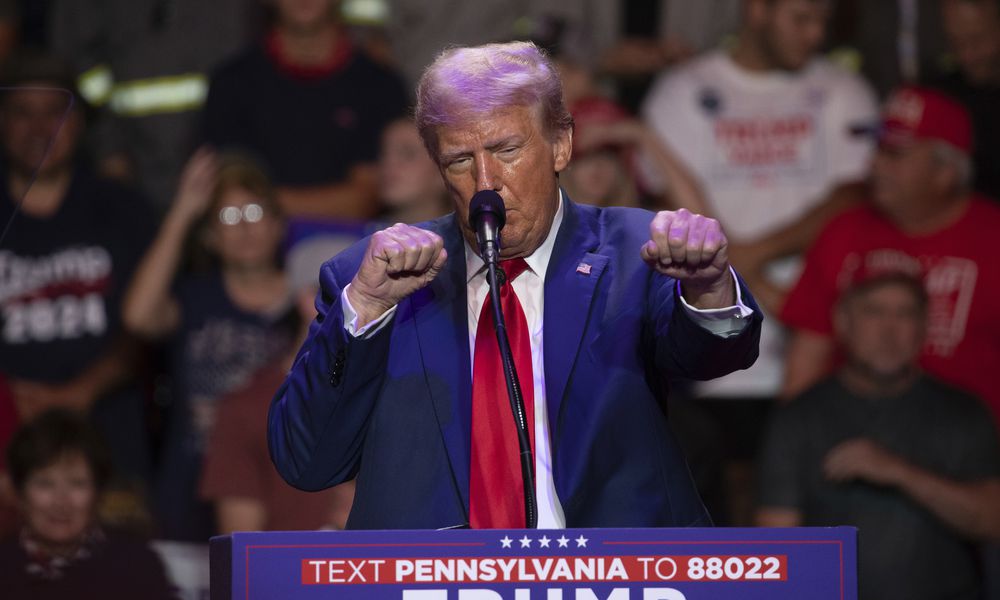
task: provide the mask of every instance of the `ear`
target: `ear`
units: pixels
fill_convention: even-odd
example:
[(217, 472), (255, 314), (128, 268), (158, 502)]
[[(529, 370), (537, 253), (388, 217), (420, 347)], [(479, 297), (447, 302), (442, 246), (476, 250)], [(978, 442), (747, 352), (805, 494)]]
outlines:
[(553, 144), (553, 149), (554, 169), (556, 173), (563, 171), (568, 165), (570, 161), (572, 153), (572, 140), (573, 132), (571, 127), (557, 132)]
[(959, 178), (958, 169), (952, 164), (939, 164), (934, 167), (933, 178), (934, 186), (939, 190), (947, 194), (959, 188)]

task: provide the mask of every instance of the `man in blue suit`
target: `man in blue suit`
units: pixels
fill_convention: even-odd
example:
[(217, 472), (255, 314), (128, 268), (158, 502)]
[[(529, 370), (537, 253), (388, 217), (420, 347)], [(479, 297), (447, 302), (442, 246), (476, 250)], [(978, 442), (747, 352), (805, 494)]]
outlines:
[(501, 521), (477, 520), (476, 512), (502, 499), (483, 499), (474, 483), (485, 477), (475, 446), (491, 423), (475, 422), (473, 398), (483, 396), (477, 327), (488, 290), (469, 220), (469, 199), (479, 190), (495, 190), (504, 200), (507, 213), (500, 260), (526, 263), (527, 270), (509, 282), (523, 310), (528, 366), (518, 375), (534, 412), (532, 421), (540, 527), (691, 526), (711, 524), (664, 415), (666, 384), (671, 377), (706, 379), (750, 366), (756, 357), (761, 313), (727, 261), (727, 240), (716, 221), (684, 211), (652, 213), (636, 209), (587, 207), (573, 203), (558, 188), (558, 173), (568, 165), (572, 146), (572, 120), (562, 103), (560, 81), (548, 59), (532, 44), (516, 43), (448, 50), (425, 72), (418, 89), (417, 124), (455, 202), (455, 213), (418, 227), (394, 225), (328, 261), (321, 270), (317, 317), (284, 385), (278, 390), (268, 415), (271, 458), (285, 479), (299, 489), (318, 490), (357, 477), (357, 490), (349, 528), (440, 528), (460, 526), (519, 526)]

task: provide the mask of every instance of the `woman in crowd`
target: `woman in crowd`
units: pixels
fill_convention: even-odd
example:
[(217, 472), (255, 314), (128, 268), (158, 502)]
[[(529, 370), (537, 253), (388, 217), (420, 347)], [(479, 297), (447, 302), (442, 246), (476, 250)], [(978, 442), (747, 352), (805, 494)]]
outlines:
[(438, 167), (425, 148), (414, 122), (409, 118), (400, 118), (387, 125), (382, 134), (378, 163), (378, 187), (382, 211), (378, 220), (391, 224), (398, 222), (411, 224), (436, 218), (450, 212), (451, 208)]
[[(209, 505), (195, 499), (205, 442), (214, 422), (218, 398), (241, 385), (259, 367), (284, 352), (295, 328), (288, 320), (293, 311), (278, 252), (285, 234), (285, 222), (268, 177), (253, 163), (237, 156), (219, 157), (205, 148), (193, 155), (182, 176), (177, 196), (127, 293), (124, 308), (124, 321), (131, 330), (148, 339), (169, 339), (173, 394), (154, 502), (158, 506), (162, 537), (204, 542), (215, 530)], [(212, 265), (202, 273), (178, 275), (187, 242), (210, 254)]]
[(175, 597), (159, 558), (144, 542), (103, 527), (97, 516), (100, 499), (110, 476), (110, 458), (100, 438), (83, 417), (68, 411), (56, 410), (45, 413), (15, 433), (7, 452), (8, 467), (23, 525), (19, 534), (0, 543), (0, 579), (3, 597), (12, 600), (37, 600), (70, 598), (111, 600), (142, 597), (146, 600), (157, 600)]

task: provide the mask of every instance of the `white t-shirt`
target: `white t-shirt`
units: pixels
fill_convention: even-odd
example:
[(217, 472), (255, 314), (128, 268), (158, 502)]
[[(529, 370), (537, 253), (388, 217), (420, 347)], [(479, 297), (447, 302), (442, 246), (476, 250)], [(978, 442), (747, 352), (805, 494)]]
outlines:
[[(862, 79), (821, 58), (814, 59), (802, 71), (757, 73), (739, 68), (725, 51), (713, 51), (661, 76), (654, 84), (642, 108), (643, 118), (703, 184), (709, 206), (732, 241), (752, 241), (792, 222), (819, 203), (835, 185), (863, 177), (867, 171), (873, 147), (868, 139), (851, 134), (852, 128), (870, 126), (877, 120), (876, 95)], [(783, 375), (783, 334), (774, 317), (766, 319), (761, 340), (761, 356), (753, 368), (699, 386), (700, 395), (727, 396), (772, 396), (778, 391)], [(779, 285), (790, 286), (798, 274), (797, 260), (778, 265), (770, 274)], [(652, 189), (663, 190), (668, 184), (644, 160), (643, 175)]]

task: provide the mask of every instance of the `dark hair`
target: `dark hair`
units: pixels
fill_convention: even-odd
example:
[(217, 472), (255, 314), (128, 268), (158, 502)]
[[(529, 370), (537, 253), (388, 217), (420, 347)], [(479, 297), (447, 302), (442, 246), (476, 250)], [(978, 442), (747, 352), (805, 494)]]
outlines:
[(217, 172), (215, 181), (210, 190), (210, 197), (206, 211), (193, 228), (195, 231), (202, 232), (208, 229), (218, 218), (217, 205), (226, 193), (234, 189), (241, 189), (258, 197), (264, 210), (281, 220), (286, 217), (277, 197), (277, 191), (265, 167), (250, 155), (233, 151), (227, 151), (219, 154), (217, 158)]
[[(280, 218), (284, 217), (283, 210), (277, 198), (277, 191), (265, 167), (254, 158), (249, 155), (231, 151), (222, 153), (218, 157), (218, 169), (215, 184), (211, 192), (211, 207), (214, 208), (224, 194), (233, 189), (242, 189), (258, 196), (264, 205), (265, 209)], [(211, 215), (213, 219), (218, 215)]]
[(110, 480), (112, 470), (109, 453), (100, 434), (78, 413), (62, 409), (54, 409), (44, 413), (15, 432), (7, 449), (8, 468), (14, 488), (20, 493), (32, 474), (57, 462), (66, 455), (81, 455), (89, 465), (98, 492), (103, 491)]
[(982, 8), (992, 8), (1000, 12), (1000, 0), (959, 0), (959, 3), (976, 6)]
[[(208, 207), (191, 229), (185, 243), (188, 262), (192, 270), (201, 271), (212, 270), (219, 267), (219, 259), (214, 252), (204, 247), (202, 237), (219, 218), (217, 206), (222, 197), (231, 190), (240, 189), (255, 195), (259, 199), (263, 209), (272, 216), (282, 221), (286, 220), (286, 215), (278, 199), (276, 188), (268, 171), (254, 156), (241, 152), (229, 150), (219, 154), (217, 160), (218, 168), (215, 182), (212, 187)], [(276, 250), (275, 262), (281, 268), (283, 258), (281, 244)]]
[(916, 302), (921, 312), (926, 312), (929, 302), (928, 294), (921, 279), (913, 275), (898, 271), (874, 275), (856, 283), (844, 291), (840, 298), (842, 304), (876, 289), (893, 285), (905, 288)]
[(31, 49), (17, 50), (5, 61), (0, 71), (0, 85), (4, 89), (0, 99), (5, 100), (9, 92), (14, 88), (29, 86), (48, 86), (65, 90), (72, 96), (76, 109), (89, 109), (80, 94), (77, 85), (77, 75), (69, 63), (52, 55)]

